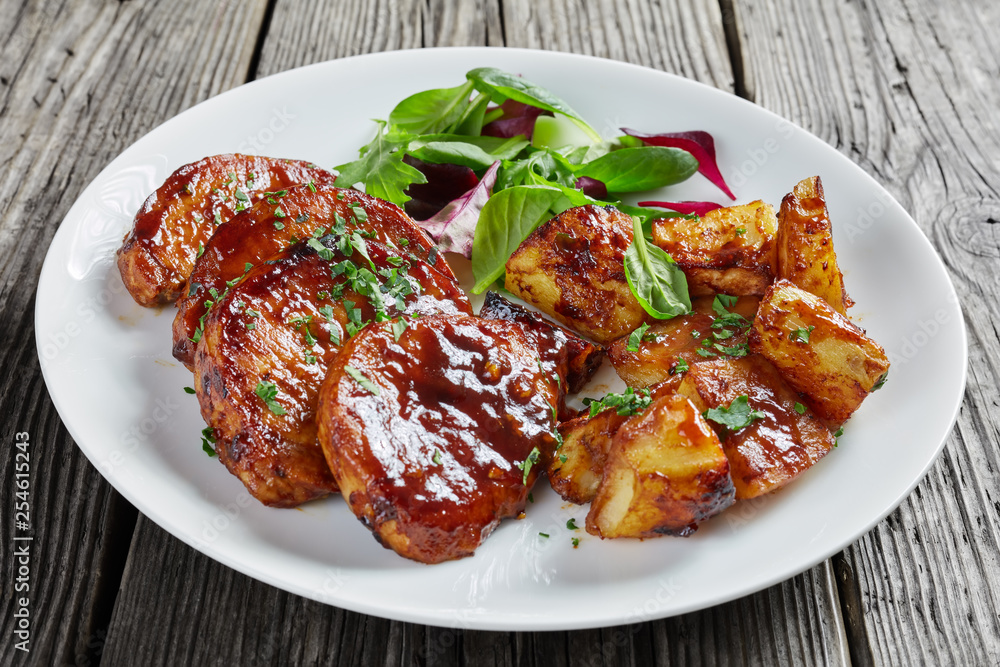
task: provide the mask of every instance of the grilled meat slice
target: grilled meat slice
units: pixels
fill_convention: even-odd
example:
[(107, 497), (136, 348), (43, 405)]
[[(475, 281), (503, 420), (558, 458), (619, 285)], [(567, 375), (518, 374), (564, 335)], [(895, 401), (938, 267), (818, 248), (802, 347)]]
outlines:
[(195, 340), (206, 309), (204, 304), (225, 291), (229, 283), (240, 278), (252, 266), (266, 260), (298, 240), (328, 234), (357, 234), (386, 245), (402, 258), (412, 255), (430, 264), (447, 278), (455, 280), (450, 268), (438, 254), (429, 237), (397, 206), (354, 190), (336, 188), (331, 185), (301, 185), (272, 194), (217, 228), (191, 271), (187, 289), (177, 302), (178, 310), (173, 323), (173, 355), (189, 368), (193, 367)]
[(205, 158), (178, 168), (142, 205), (118, 253), (118, 266), (126, 287), (137, 303), (146, 307), (171, 303), (179, 297), (201, 247), (206, 244), (217, 226), (264, 197), (264, 193), (278, 191), (299, 183), (334, 183), (335, 175), (307, 162), (237, 154), (224, 154)]
[(554, 447), (555, 405), (559, 391), (553, 376), (539, 368), (537, 347), (519, 323), (470, 317), (435, 316), (411, 321), (398, 336), (392, 321), (370, 326), (348, 342), (332, 365), (322, 390), (319, 411), (319, 440), (342, 493), (354, 513), (371, 529), (380, 543), (408, 558), (430, 564), (470, 555), (503, 518), (517, 515), (525, 506), (527, 494)]
[(252, 495), (268, 506), (291, 507), (338, 489), (316, 440), (315, 410), (320, 387), (328, 367), (345, 341), (365, 323), (401, 314), (426, 315), (441, 313), (471, 314), (469, 302), (456, 284), (418, 258), (403, 259), (383, 245), (371, 241), (359, 246), (348, 256), (338, 248), (338, 237), (326, 236), (318, 243), (299, 243), (254, 267), (209, 309), (204, 325), (203, 336), (195, 354), (195, 386), (204, 419), (214, 431), (219, 459), (244, 483)]

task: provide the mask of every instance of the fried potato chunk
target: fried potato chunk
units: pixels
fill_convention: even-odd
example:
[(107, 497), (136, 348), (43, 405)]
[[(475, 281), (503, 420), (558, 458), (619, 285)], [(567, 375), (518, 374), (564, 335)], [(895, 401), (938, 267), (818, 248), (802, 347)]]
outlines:
[(713, 210), (695, 220), (679, 217), (653, 220), (653, 241), (670, 255), (686, 274), (690, 295), (724, 294), (740, 296), (762, 294), (773, 279), (776, 271), (775, 248), (777, 221), (772, 206), (759, 201), (748, 204)]
[(777, 277), (786, 279), (803, 289), (824, 299), (839, 313), (844, 315), (853, 302), (847, 294), (834, 249), (831, 223), (820, 178), (816, 176), (801, 181), (783, 199), (778, 216), (777, 251)]
[(179, 168), (142, 205), (117, 254), (118, 267), (127, 290), (139, 305), (152, 306), (172, 303), (180, 296), (201, 248), (206, 244), (217, 226), (265, 197), (265, 193), (279, 191), (292, 185), (310, 182), (334, 183), (336, 176), (307, 162), (237, 154), (224, 154), (207, 157)]
[(643, 413), (630, 418), (615, 433), (611, 450), (608, 455), (600, 484), (586, 520), (587, 532), (605, 538), (630, 537), (646, 538), (668, 534), (685, 536), (691, 534), (701, 522), (729, 507), (734, 501), (734, 487), (729, 472), (729, 464), (716, 434), (687, 398), (676, 393), (656, 399)]
[(319, 440), (342, 493), (355, 515), (372, 530), (378, 542), (407, 558), (430, 564), (469, 556), (505, 517), (515, 516), (525, 508), (527, 494), (555, 444), (553, 408), (558, 390), (554, 378), (539, 368), (537, 350), (522, 326), (514, 322), (470, 317), (433, 316), (412, 320), (397, 337), (392, 321), (368, 326), (347, 344), (331, 368), (320, 395)]
[(620, 338), (608, 346), (608, 356), (619, 376), (631, 387), (649, 387), (669, 379), (688, 366), (724, 354), (715, 345), (733, 350), (745, 347), (750, 323), (755, 315), (759, 298), (749, 296), (740, 298), (726, 311), (741, 316), (720, 318), (720, 313), (713, 309), (713, 297), (698, 297), (692, 300), (692, 312), (666, 320), (659, 320), (652, 323), (642, 336), (637, 345), (632, 345), (631, 335)]
[[(213, 429), (220, 461), (243, 482), (253, 496), (268, 506), (291, 507), (338, 490), (316, 438), (316, 408), (321, 384), (340, 347), (365, 322), (402, 313), (422, 316), (441, 313), (472, 314), (466, 295), (453, 282), (414, 257), (401, 264), (398, 255), (375, 241), (368, 241), (365, 254), (356, 249), (349, 257), (342, 253), (334, 236), (323, 238), (319, 250), (300, 242), (252, 269), (209, 309), (202, 336), (195, 355), (195, 388), (204, 420)], [(385, 276), (394, 269), (400, 269), (393, 280)]]
[(515, 304), (497, 293), (491, 291), (486, 293), (484, 303), (478, 316), (488, 319), (496, 319), (514, 321), (522, 324), (529, 333), (538, 337), (542, 361), (555, 372), (559, 373), (566, 393), (578, 393), (591, 379), (606, 357), (604, 348), (583, 339), (567, 329), (551, 323), (538, 314)]
[(796, 286), (787, 280), (778, 280), (767, 292), (761, 302), (750, 336), (750, 349), (766, 357), (781, 373), (790, 386), (804, 394), (806, 402), (822, 418), (834, 425), (841, 424), (850, 417), (869, 393), (882, 381), (889, 369), (889, 362), (884, 350), (851, 321), (836, 311), (822, 298)]
[(178, 310), (173, 323), (173, 356), (190, 368), (193, 364), (196, 332), (206, 311), (205, 303), (215, 299), (212, 294), (222, 294), (231, 282), (239, 279), (249, 268), (266, 260), (299, 240), (331, 233), (343, 235), (357, 233), (359, 237), (376, 241), (394, 250), (400, 257), (415, 256), (454, 281), (450, 267), (438, 255), (429, 237), (397, 206), (354, 190), (312, 184), (293, 187), (273, 193), (217, 228), (192, 269), (184, 295), (177, 302)]
[(646, 318), (646, 313), (632, 293), (625, 276), (624, 258), (633, 236), (631, 217), (612, 207), (588, 205), (567, 210), (539, 227), (513, 252), (506, 265), (506, 289), (572, 329), (603, 345), (634, 330)]
[(747, 397), (749, 410), (754, 413), (750, 424), (733, 431), (716, 424), (730, 468), (737, 499), (748, 499), (768, 493), (782, 487), (823, 457), (836, 443), (830, 432), (808, 407), (800, 403), (796, 394), (782, 379), (777, 370), (763, 356), (751, 355), (743, 358), (728, 358), (709, 361), (692, 366), (678, 388), (678, 392), (688, 397), (702, 413), (709, 409), (731, 409), (741, 396)]

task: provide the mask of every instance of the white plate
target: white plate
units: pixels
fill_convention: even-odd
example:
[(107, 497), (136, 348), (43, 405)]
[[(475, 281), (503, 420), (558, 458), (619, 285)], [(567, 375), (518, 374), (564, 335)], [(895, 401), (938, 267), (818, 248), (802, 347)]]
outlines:
[[(37, 345), (46, 383), (63, 421), (84, 453), (119, 492), (167, 531), (224, 564), (288, 591), (360, 612), (434, 625), (501, 630), (571, 629), (636, 622), (700, 609), (754, 592), (805, 570), (855, 541), (901, 502), (929, 468), (953, 425), (963, 393), (967, 357), (965, 328), (957, 298), (940, 259), (910, 217), (878, 184), (838, 152), (807, 132), (748, 102), (698, 83), (641, 67), (568, 54), (507, 49), (463, 48), (381, 53), (317, 64), (253, 82), (200, 104), (153, 130), (114, 160), (78, 198), (55, 237), (41, 273), (36, 306)], [(238, 481), (201, 451), (199, 432), (203, 426), (194, 397), (182, 391), (193, 379), (169, 354), (172, 310), (141, 309), (124, 290), (113, 255), (141, 202), (177, 167), (210, 154), (239, 151), (308, 159), (328, 167), (350, 160), (373, 133), (372, 118), (384, 118), (398, 100), (421, 89), (456, 86), (469, 68), (489, 65), (516, 72), (554, 91), (608, 137), (624, 126), (651, 132), (703, 129), (716, 136), (720, 164), (741, 203), (760, 198), (775, 205), (803, 176), (822, 175), (835, 227), (837, 250), (855, 306), (851, 314), (889, 351), (893, 364), (887, 387), (870, 398), (847, 426), (839, 447), (785, 490), (757, 502), (739, 503), (688, 538), (605, 542), (565, 526), (571, 516), (582, 526), (587, 509), (564, 504), (542, 481), (523, 521), (505, 521), (472, 558), (434, 566), (416, 565), (381, 547), (336, 497), (296, 510), (267, 509), (251, 499)], [(719, 191), (699, 175), (660, 194), (669, 199), (724, 201)]]

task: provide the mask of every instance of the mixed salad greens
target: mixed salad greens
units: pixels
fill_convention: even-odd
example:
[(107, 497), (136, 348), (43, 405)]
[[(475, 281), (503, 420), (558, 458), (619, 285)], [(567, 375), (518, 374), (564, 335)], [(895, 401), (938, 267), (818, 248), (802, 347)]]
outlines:
[(707, 202), (640, 202), (639, 207), (623, 204), (620, 195), (651, 190), (681, 182), (699, 171), (735, 200), (716, 165), (714, 139), (706, 132), (646, 134), (623, 128), (621, 135), (606, 140), (563, 100), (544, 88), (499, 69), (484, 67), (468, 71), (465, 82), (453, 88), (425, 90), (400, 101), (385, 120), (377, 120), (376, 138), (360, 149), (358, 159), (337, 167), (340, 183), (350, 186), (362, 185), (367, 193), (402, 206), (429, 233), (442, 251), (459, 253), (471, 259), (475, 293), (481, 293), (502, 277), (507, 259), (536, 227), (567, 209), (588, 204), (613, 205), (634, 217), (634, 237), (624, 261), (629, 286), (647, 312), (657, 318), (670, 318), (688, 311), (691, 306), (685, 277), (667, 253), (649, 242), (649, 220), (677, 216), (695, 217), (720, 205)]

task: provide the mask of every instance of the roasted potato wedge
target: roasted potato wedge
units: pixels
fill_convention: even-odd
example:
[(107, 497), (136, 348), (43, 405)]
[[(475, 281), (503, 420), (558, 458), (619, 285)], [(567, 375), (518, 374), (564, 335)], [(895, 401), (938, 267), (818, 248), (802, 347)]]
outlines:
[(634, 330), (647, 317), (645, 312), (630, 290), (624, 271), (624, 258), (633, 236), (631, 217), (610, 206), (604, 207), (590, 205), (570, 209), (543, 224), (528, 237), (511, 256), (506, 265), (506, 289), (562, 323), (603, 345)]
[(714, 345), (735, 348), (746, 345), (749, 326), (754, 317), (759, 299), (755, 297), (742, 297), (728, 310), (742, 316), (746, 322), (742, 325), (723, 327), (712, 307), (713, 297), (699, 297), (692, 300), (692, 312), (667, 320), (656, 321), (647, 329), (635, 349), (630, 349), (630, 335), (619, 338), (608, 347), (608, 356), (620, 377), (631, 387), (648, 387), (667, 380), (685, 367), (716, 356), (720, 353)]
[(749, 204), (714, 210), (694, 220), (683, 218), (662, 218), (653, 221), (653, 241), (674, 259), (687, 276), (689, 290), (692, 295), (703, 295), (720, 293), (732, 295), (761, 295), (773, 280), (775, 273), (775, 241), (777, 230), (777, 221), (773, 208), (761, 200)]
[(805, 290), (823, 298), (842, 316), (853, 303), (846, 292), (834, 249), (831, 223), (820, 178), (816, 176), (801, 180), (783, 200), (778, 215), (777, 252), (777, 277), (786, 279)]
[(803, 393), (807, 403), (819, 416), (832, 424), (840, 424), (847, 420), (888, 372), (889, 364), (885, 351), (850, 320), (837, 312), (823, 299), (782, 279), (771, 287), (762, 300), (750, 334), (750, 349), (766, 357), (781, 373), (790, 386)]
[(559, 373), (566, 393), (577, 393), (589, 382), (605, 358), (604, 348), (583, 339), (572, 332), (548, 321), (539, 314), (517, 305), (495, 292), (486, 292), (484, 303), (479, 313), (481, 318), (514, 321), (523, 325), (528, 333), (540, 338), (540, 351), (543, 362), (551, 363)]
[(630, 417), (618, 415), (615, 410), (605, 410), (592, 418), (586, 415), (558, 424), (563, 443), (549, 463), (548, 475), (551, 486), (564, 500), (577, 504), (589, 503), (595, 496), (602, 477), (606, 458), (615, 433)]
[(734, 502), (735, 494), (729, 464), (716, 434), (688, 399), (677, 393), (656, 399), (643, 413), (630, 418), (617, 430), (604, 469), (603, 476), (586, 520), (586, 531), (603, 538), (632, 537), (642, 538), (670, 534), (686, 536), (694, 532), (699, 523), (729, 507)]
[(688, 397), (702, 413), (710, 408), (729, 409), (740, 396), (747, 396), (749, 409), (758, 413), (750, 424), (737, 430), (730, 430), (713, 423), (720, 435), (738, 499), (748, 499), (768, 493), (785, 485), (825, 455), (835, 444), (834, 438), (820, 419), (806, 406), (798, 402), (798, 396), (782, 379), (776, 368), (761, 355), (751, 355), (741, 358), (726, 358), (703, 362), (690, 367), (677, 391)]

